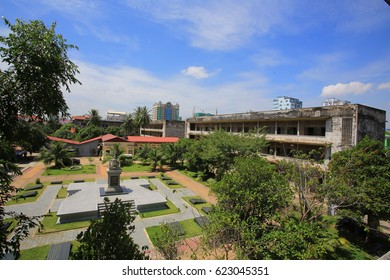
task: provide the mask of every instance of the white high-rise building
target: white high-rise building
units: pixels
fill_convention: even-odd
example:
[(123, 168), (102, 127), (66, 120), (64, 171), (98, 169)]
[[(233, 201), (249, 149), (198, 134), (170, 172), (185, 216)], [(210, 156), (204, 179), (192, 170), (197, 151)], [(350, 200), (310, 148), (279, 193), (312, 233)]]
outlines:
[(341, 100), (334, 98), (330, 98), (326, 99), (323, 103), (322, 101), (322, 106), (335, 106), (349, 104), (351, 103), (349, 101)]
[(273, 100), (273, 110), (280, 110), (293, 109), (297, 109), (302, 108), (302, 101), (298, 100), (300, 99), (284, 96), (279, 96)]

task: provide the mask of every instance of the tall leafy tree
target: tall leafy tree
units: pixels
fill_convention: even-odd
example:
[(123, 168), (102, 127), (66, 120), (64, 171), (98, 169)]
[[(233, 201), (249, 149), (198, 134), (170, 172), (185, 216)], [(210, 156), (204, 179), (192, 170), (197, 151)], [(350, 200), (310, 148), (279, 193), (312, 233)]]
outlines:
[(81, 232), (76, 239), (81, 243), (76, 252), (71, 255), (72, 259), (85, 260), (143, 260), (149, 258), (140, 249), (131, 236), (135, 229), (134, 222), (135, 217), (131, 212), (131, 205), (123, 203), (117, 198), (112, 204), (107, 198), (104, 201), (106, 209), (101, 219), (92, 220), (90, 225), (85, 232)]
[(75, 137), (78, 141), (83, 141), (91, 139), (99, 136), (103, 134), (104, 133), (104, 129), (99, 126), (94, 125), (90, 125), (83, 128), (78, 131)]
[[(70, 85), (80, 82), (75, 78), (79, 68), (67, 57), (67, 51), (77, 47), (67, 43), (63, 36), (55, 32), (56, 23), (47, 28), (42, 21), (37, 20), (26, 22), (17, 19), (14, 24), (3, 18), (5, 24), (10, 32), (4, 36), (0, 36), (0, 56), (3, 62), (10, 67), (5, 70), (0, 70), (0, 135), (1, 147), (14, 143), (17, 139), (18, 114), (29, 116), (36, 116), (40, 119), (45, 119), (52, 115), (65, 114), (68, 107), (63, 96), (62, 89), (70, 91)], [(9, 252), (18, 255), (20, 243), (28, 234), (28, 229), (36, 225), (36, 219), (4, 212), (4, 203), (9, 197), (9, 192), (13, 191), (12, 182), (12, 176), (19, 173), (18, 169), (7, 160), (2, 160), (0, 167), (0, 192), (4, 198), (0, 203), (0, 228), (3, 228), (5, 214), (12, 214), (18, 221), (14, 237), (10, 241), (6, 239), (6, 232), (0, 231), (0, 257)]]
[(87, 126), (97, 126), (99, 127), (101, 123), (101, 117), (97, 109), (91, 109), (88, 113), (89, 118), (87, 124)]
[(250, 156), (236, 158), (231, 170), (225, 174), (220, 182), (216, 183), (212, 189), (217, 197), (218, 203), (215, 209), (211, 214), (212, 221), (218, 225), (209, 228), (218, 230), (213, 234), (224, 235), (219, 237), (220, 241), (227, 240), (219, 245), (225, 248), (227, 243), (230, 246), (234, 246), (235, 251), (243, 258), (256, 259), (258, 256), (257, 248), (259, 245), (256, 241), (263, 235), (267, 227), (272, 224), (277, 217), (277, 213), (289, 205), (292, 199), (292, 190), (285, 179), (277, 172), (275, 167), (270, 164), (264, 159), (257, 156)]
[(390, 220), (390, 153), (384, 149), (383, 143), (366, 137), (361, 141), (354, 148), (334, 154), (329, 165), (329, 172), (327, 178), (327, 188), (330, 190), (328, 195), (329, 203), (334, 205), (339, 214), (356, 219), (363, 222), (364, 215), (368, 217), (368, 225), (369, 229), (374, 230), (378, 228), (380, 220)]
[(151, 120), (150, 111), (146, 106), (143, 107), (139, 106), (135, 109), (134, 116), (134, 122), (137, 127), (141, 130), (141, 128), (146, 126), (150, 124)]

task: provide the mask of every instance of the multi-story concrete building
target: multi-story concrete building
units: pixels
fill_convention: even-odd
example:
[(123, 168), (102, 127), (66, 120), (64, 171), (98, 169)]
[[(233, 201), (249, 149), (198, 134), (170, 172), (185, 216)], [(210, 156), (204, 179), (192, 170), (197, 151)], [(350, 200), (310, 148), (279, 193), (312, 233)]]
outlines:
[(185, 121), (171, 121), (166, 120), (162, 121), (154, 121), (147, 126), (141, 128), (141, 136), (145, 136), (166, 137), (173, 137), (184, 138), (185, 136)]
[(160, 101), (160, 102), (154, 104), (152, 110), (152, 121), (166, 121), (164, 120), (171, 121), (177, 121), (181, 120), (179, 116), (179, 104), (174, 105), (170, 102), (168, 102), (164, 104)]
[(284, 96), (279, 96), (273, 100), (273, 110), (280, 110), (295, 109), (302, 108), (302, 101), (301, 101), (298, 99), (290, 97)]
[(263, 153), (279, 156), (290, 156), (293, 150), (297, 150), (307, 152), (314, 150), (322, 151), (322, 158), (326, 159), (330, 159), (333, 153), (355, 146), (365, 135), (384, 142), (384, 132), (385, 128), (386, 112), (382, 110), (357, 104), (349, 104), (341, 106), (317, 107), (275, 111), (253, 112), (189, 118), (186, 122), (186, 138), (196, 138), (202, 135), (207, 134), (216, 129), (221, 129), (233, 133), (244, 133), (256, 129), (264, 128), (265, 132), (265, 137), (269, 144)]
[(330, 98), (326, 99), (323, 103), (322, 101), (322, 106), (335, 106), (349, 104), (351, 103), (349, 101), (341, 100), (334, 98)]

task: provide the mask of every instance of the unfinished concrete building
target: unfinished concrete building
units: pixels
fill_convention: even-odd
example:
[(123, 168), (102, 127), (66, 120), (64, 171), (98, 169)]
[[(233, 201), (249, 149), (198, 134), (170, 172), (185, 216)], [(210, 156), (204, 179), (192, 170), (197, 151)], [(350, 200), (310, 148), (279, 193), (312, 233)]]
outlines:
[(263, 153), (279, 156), (291, 156), (293, 151), (302, 151), (306, 153), (313, 150), (321, 151), (319, 157), (326, 160), (330, 159), (332, 154), (339, 151), (344, 150), (356, 145), (362, 139), (366, 136), (383, 141), (385, 128), (386, 112), (382, 110), (358, 104), (347, 104), (340, 106), (332, 106), (305, 108), (279, 111), (273, 111), (253, 112), (188, 118), (186, 122), (186, 138), (195, 138), (208, 133), (216, 129), (221, 129), (233, 133), (246, 133), (253, 130), (264, 128), (266, 135), (266, 140), (270, 143)]

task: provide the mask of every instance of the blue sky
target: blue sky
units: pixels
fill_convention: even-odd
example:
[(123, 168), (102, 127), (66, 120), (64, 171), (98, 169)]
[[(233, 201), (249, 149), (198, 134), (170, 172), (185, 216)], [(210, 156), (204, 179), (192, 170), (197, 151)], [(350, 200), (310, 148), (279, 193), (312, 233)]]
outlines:
[[(301, 99), (304, 107), (318, 106), (329, 96), (386, 110), (388, 121), (390, 112), (390, 7), (382, 0), (303, 0), (179, 1), (115, 0), (111, 1), (95, 0), (2, 0), (0, 4), (0, 14), (12, 22), (17, 18), (25, 20), (41, 19), (48, 25), (55, 21), (57, 25), (56, 31), (64, 36), (69, 42), (78, 46), (79, 50), (71, 50), (68, 55), (79, 67), (80, 73), (78, 78), (83, 84), (71, 86), (72, 93), (64, 93), (72, 115), (85, 114), (92, 108), (98, 109), (103, 117), (108, 110), (131, 112), (138, 106), (152, 107), (153, 103), (160, 101), (180, 104), (180, 115), (184, 118), (190, 117), (194, 110), (218, 114), (268, 110), (272, 109), (272, 98), (285, 95)], [(0, 27), (0, 35), (8, 34), (3, 23)]]

